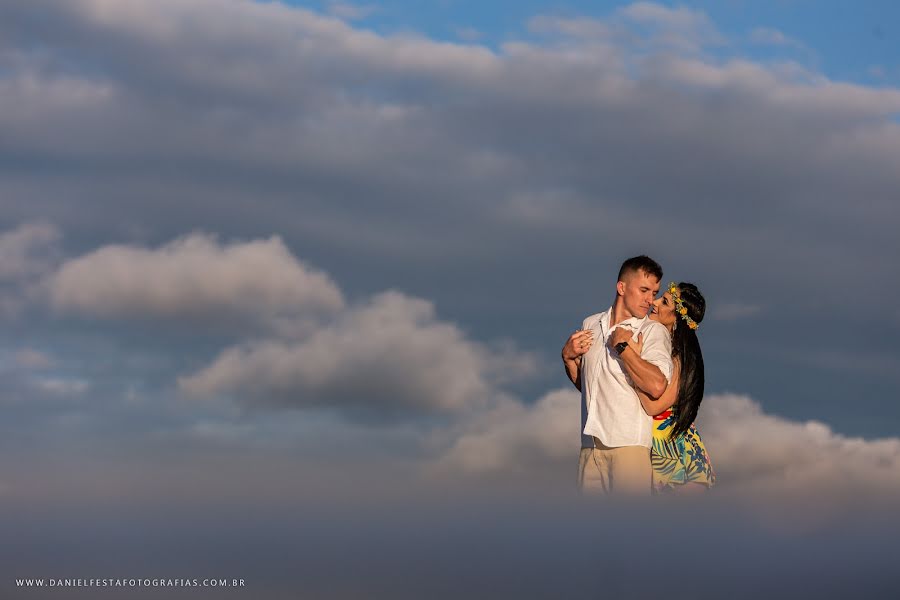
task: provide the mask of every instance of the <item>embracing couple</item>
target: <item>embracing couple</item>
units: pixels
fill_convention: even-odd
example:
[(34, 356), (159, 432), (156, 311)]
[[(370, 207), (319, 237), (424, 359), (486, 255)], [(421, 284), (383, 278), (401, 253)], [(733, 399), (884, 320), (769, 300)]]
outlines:
[(582, 446), (579, 463), (578, 487), (587, 492), (644, 494), (707, 489), (715, 483), (715, 474), (694, 423), (703, 395), (704, 366), (696, 331), (705, 314), (705, 301), (695, 285), (686, 282), (669, 284), (658, 298), (662, 276), (661, 266), (646, 255), (627, 259), (619, 270), (614, 304), (609, 310), (586, 318), (581, 329), (572, 334), (563, 347), (562, 356), (567, 376), (582, 393)]

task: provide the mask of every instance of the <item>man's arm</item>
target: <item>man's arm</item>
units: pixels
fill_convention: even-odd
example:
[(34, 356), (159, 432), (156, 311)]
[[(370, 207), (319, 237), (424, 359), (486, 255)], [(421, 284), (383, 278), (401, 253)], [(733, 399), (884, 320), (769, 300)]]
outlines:
[[(659, 399), (665, 391), (669, 383), (660, 367), (644, 359), (629, 344), (619, 356), (625, 370), (637, 388), (643, 391), (652, 399)], [(632, 332), (621, 327), (616, 329), (610, 337), (608, 342), (611, 348), (621, 342), (626, 342), (632, 339)]]
[(581, 390), (581, 372), (580, 368), (582, 357), (590, 348), (593, 341), (593, 332), (590, 330), (579, 330), (572, 334), (564, 345), (561, 354), (563, 360), (566, 373), (570, 380), (580, 392)]
[(581, 392), (581, 378), (580, 371), (581, 357), (577, 357), (576, 359), (572, 360), (563, 359), (566, 373), (570, 380), (577, 389)]
[(664, 393), (657, 399), (650, 398), (646, 393), (639, 389), (635, 390), (645, 412), (650, 416), (657, 416), (673, 406), (677, 400), (679, 381), (679, 370), (676, 365), (673, 369), (671, 380)]

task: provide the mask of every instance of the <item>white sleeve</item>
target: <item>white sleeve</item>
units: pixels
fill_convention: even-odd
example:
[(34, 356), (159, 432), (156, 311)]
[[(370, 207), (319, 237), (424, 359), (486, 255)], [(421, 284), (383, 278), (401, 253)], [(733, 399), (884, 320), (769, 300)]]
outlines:
[(673, 364), (671, 355), (672, 351), (671, 339), (669, 333), (663, 326), (656, 324), (656, 325), (642, 329), (644, 345), (641, 354), (641, 358), (658, 367), (668, 382), (671, 378)]
[(594, 314), (587, 317), (583, 320), (581, 328), (585, 330), (588, 329), (595, 329), (598, 324), (598, 314)]

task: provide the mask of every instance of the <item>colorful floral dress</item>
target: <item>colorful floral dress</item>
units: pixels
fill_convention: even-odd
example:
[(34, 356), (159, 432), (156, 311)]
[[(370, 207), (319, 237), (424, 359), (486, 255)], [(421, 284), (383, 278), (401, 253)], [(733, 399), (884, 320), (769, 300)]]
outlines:
[(674, 439), (670, 438), (678, 416), (670, 409), (654, 417), (654, 422), (651, 455), (651, 462), (653, 470), (653, 490), (657, 493), (664, 493), (672, 491), (677, 487), (689, 483), (699, 483), (711, 488), (715, 483), (716, 478), (706, 449), (694, 424), (692, 424), (687, 432)]

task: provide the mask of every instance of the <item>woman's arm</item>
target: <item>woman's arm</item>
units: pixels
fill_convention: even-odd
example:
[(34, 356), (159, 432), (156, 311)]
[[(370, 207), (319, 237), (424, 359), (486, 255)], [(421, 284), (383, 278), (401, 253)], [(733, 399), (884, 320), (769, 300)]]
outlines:
[(635, 388), (643, 408), (648, 415), (655, 416), (660, 414), (673, 406), (677, 399), (678, 394), (680, 371), (680, 361), (673, 358), (673, 366), (672, 375), (668, 385), (662, 395), (657, 399), (652, 398), (638, 388)]

